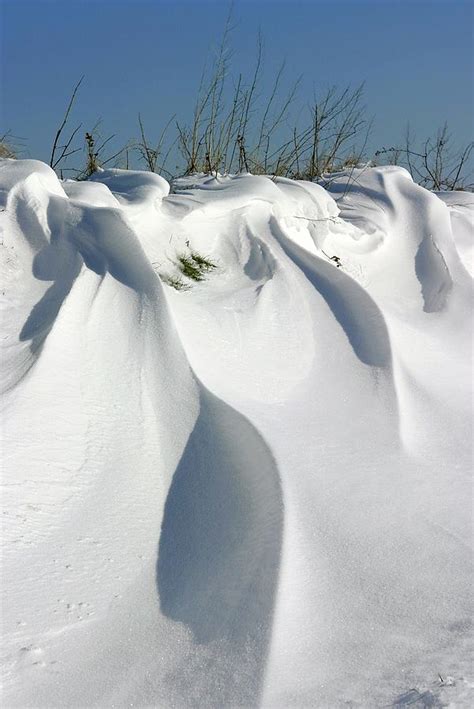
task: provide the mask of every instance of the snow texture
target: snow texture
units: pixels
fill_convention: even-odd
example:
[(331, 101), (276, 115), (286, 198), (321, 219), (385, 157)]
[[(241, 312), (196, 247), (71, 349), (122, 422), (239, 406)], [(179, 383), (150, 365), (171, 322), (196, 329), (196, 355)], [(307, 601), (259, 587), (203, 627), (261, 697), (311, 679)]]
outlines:
[[(294, 707), (473, 706), (471, 581), (472, 349), (473, 199), (467, 193), (431, 193), (413, 183), (407, 172), (397, 167), (363, 169), (335, 175), (327, 186), (252, 175), (183, 178), (172, 185), (151, 173), (107, 170), (86, 182), (60, 181), (49, 167), (34, 160), (1, 160), (0, 169), (2, 308), (2, 629), (3, 707)], [(180, 273), (178, 257), (195, 253), (215, 264), (198, 283)], [(180, 278), (181, 291), (166, 284)]]

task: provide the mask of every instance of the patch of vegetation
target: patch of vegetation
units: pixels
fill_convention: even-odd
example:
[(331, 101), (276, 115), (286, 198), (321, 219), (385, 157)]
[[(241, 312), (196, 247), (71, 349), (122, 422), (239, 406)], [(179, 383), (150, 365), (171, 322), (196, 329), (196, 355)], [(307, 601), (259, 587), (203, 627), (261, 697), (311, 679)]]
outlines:
[(178, 267), (185, 277), (196, 282), (204, 281), (204, 274), (203, 270), (190, 255), (184, 254), (180, 254), (178, 257)]
[(12, 159), (16, 158), (16, 155), (14, 151), (10, 145), (5, 141), (4, 140), (0, 140), (0, 158), (8, 158)]
[(7, 131), (7, 132), (0, 136), (0, 158), (5, 159), (16, 159), (21, 156), (21, 151), (22, 145), (21, 143), (22, 139), (12, 135), (11, 131)]
[(166, 274), (159, 274), (161, 280), (168, 285), (179, 291), (189, 290), (190, 286), (179, 276), (173, 276)]
[(191, 250), (190, 257), (201, 271), (206, 272), (213, 270), (218, 267), (214, 263), (207, 258), (194, 251)]
[(181, 291), (190, 289), (191, 285), (188, 281), (199, 282), (204, 280), (207, 273), (217, 268), (216, 264), (212, 262), (209, 258), (193, 250), (188, 253), (185, 252), (178, 255), (176, 265), (180, 273), (179, 275), (172, 275), (161, 273), (156, 269), (159, 276), (162, 281), (176, 290)]

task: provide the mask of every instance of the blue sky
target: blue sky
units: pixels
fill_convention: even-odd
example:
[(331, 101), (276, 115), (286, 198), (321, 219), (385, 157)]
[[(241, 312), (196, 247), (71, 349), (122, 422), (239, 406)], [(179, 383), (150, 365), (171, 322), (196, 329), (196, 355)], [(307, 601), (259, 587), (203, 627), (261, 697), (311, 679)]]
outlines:
[[(88, 127), (101, 117), (104, 134), (117, 133), (117, 144), (138, 136), (136, 115), (140, 110), (151, 135), (156, 134), (173, 113), (183, 120), (190, 114), (205, 59), (219, 42), (229, 6), (224, 0), (0, 0), (2, 72), (0, 129), (25, 138), (27, 151), (33, 157), (47, 160), (54, 133), (74, 83), (85, 74), (73, 117)], [(288, 81), (303, 75), (298, 101), (303, 110), (316, 90), (335, 84), (340, 86), (366, 81), (365, 100), (370, 115), (376, 118), (370, 146), (392, 145), (402, 138), (408, 119), (419, 137), (432, 133), (445, 119), (460, 143), (471, 139), (473, 119), (473, 2), (455, 0), (238, 0), (234, 2), (234, 27), (231, 38), (234, 72), (250, 73), (254, 64), (257, 34), (260, 27), (265, 44), (264, 77), (271, 77), (282, 59), (286, 57)]]

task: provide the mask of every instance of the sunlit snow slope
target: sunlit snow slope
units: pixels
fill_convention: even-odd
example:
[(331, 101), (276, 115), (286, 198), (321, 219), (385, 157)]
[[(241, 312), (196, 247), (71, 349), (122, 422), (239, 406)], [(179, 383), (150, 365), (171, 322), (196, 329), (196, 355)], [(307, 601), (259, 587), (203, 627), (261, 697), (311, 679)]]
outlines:
[[(2, 311), (2, 555), (3, 707), (297, 707), (470, 706), (474, 703), (471, 652), (472, 517), (471, 513), (473, 196), (466, 193), (433, 194), (414, 184), (401, 167), (371, 168), (333, 176), (327, 190), (312, 183), (248, 176), (178, 179), (172, 195), (164, 179), (150, 173), (109, 170), (86, 182), (61, 181), (41, 162), (0, 160)], [(195, 253), (214, 263), (199, 283), (180, 274), (179, 258)], [(182, 289), (165, 284), (174, 277)]]

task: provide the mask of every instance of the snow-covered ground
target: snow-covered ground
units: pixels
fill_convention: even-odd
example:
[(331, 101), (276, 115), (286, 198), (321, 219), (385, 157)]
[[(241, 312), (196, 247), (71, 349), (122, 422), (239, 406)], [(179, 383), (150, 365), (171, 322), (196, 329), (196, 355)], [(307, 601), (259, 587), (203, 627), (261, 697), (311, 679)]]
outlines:
[[(333, 177), (327, 191), (315, 184), (247, 175), (176, 181), (173, 195), (164, 179), (151, 173), (109, 170), (86, 182), (62, 181), (42, 162), (3, 160), (0, 165), (2, 309), (3, 707), (296, 707), (473, 706), (471, 573), (472, 351), (473, 195), (465, 193), (433, 194), (414, 184), (403, 168), (390, 167), (359, 170)], [(199, 283), (180, 274), (178, 259), (195, 253), (216, 264)], [(172, 277), (186, 287), (178, 290), (163, 282)]]

